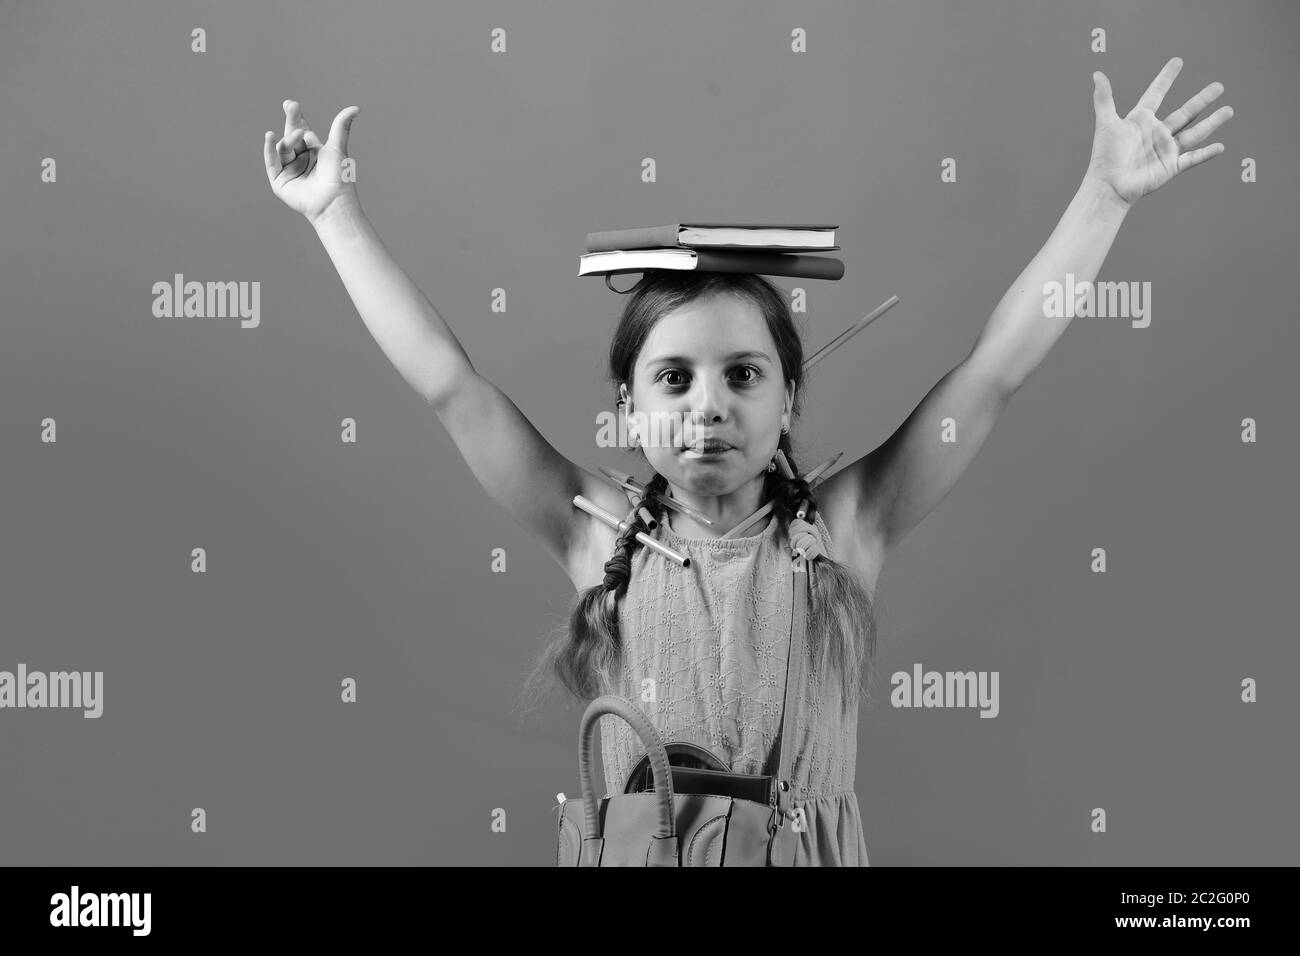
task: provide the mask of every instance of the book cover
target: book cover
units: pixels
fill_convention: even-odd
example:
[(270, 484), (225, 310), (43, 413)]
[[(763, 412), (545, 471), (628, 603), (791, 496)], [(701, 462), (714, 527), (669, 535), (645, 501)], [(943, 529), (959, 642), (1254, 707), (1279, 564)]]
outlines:
[[(587, 234), (587, 252), (659, 248), (748, 249), (787, 252), (835, 251), (841, 248), (834, 243), (836, 224), (747, 223), (677, 223), (664, 225), (592, 232)], [(726, 232), (735, 230), (768, 230), (780, 232), (822, 232), (827, 244), (806, 242), (809, 237), (789, 236), (787, 241), (778, 241), (780, 237), (755, 234), (750, 241), (726, 241)], [(708, 232), (719, 232), (716, 238), (707, 237)]]

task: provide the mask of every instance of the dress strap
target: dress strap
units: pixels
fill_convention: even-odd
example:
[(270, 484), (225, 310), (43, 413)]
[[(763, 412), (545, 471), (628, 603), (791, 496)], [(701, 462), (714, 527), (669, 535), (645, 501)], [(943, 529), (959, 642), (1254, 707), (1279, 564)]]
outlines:
[(807, 559), (797, 554), (792, 561), (792, 572), (790, 576), (792, 591), (791, 608), (791, 626), (781, 724), (777, 740), (776, 791), (778, 814), (778, 825), (791, 825), (789, 819), (793, 793), (792, 768), (795, 751), (794, 742), (791, 738), (795, 730), (793, 716), (804, 679), (804, 663), (806, 659), (806, 619), (810, 584)]

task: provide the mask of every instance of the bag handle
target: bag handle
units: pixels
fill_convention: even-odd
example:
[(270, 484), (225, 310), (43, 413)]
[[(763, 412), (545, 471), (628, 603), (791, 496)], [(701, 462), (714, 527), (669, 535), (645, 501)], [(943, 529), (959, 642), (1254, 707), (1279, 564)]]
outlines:
[(656, 820), (647, 855), (647, 865), (677, 867), (678, 859), (672, 781), (666, 750), (660, 735), (648, 717), (630, 701), (617, 695), (603, 695), (591, 701), (584, 713), (579, 728), (579, 765), (585, 820), (585, 833), (582, 846), (582, 865), (597, 866), (603, 847), (597, 798), (592, 782), (591, 765), (595, 733), (600, 715), (609, 714), (622, 718), (632, 727), (647, 750), (655, 786)]

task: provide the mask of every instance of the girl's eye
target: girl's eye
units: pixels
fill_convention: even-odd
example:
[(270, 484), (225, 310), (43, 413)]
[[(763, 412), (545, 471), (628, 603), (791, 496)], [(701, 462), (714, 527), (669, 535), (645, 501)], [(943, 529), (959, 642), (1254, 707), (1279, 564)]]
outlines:
[[(655, 382), (664, 384), (672, 388), (677, 388), (685, 385), (685, 381), (667, 381), (667, 376), (678, 376), (684, 378), (685, 374), (681, 369), (666, 369), (658, 375)], [(741, 380), (741, 384), (748, 385), (753, 384), (762, 373), (758, 367), (751, 365), (737, 367), (736, 371), (745, 371), (750, 373), (748, 377)]]

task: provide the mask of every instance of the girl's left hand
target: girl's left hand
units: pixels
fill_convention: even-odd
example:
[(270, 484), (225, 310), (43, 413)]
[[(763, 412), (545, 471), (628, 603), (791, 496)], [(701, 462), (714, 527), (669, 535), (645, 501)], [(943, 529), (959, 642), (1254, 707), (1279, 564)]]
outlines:
[(1221, 142), (1193, 149), (1233, 115), (1232, 107), (1224, 106), (1194, 125), (1189, 125), (1206, 107), (1223, 93), (1225, 87), (1216, 81), (1207, 86), (1178, 109), (1159, 121), (1154, 115), (1184, 63), (1175, 56), (1165, 66), (1127, 116), (1120, 118), (1116, 111), (1108, 78), (1099, 71), (1093, 74), (1096, 123), (1092, 152), (1087, 177), (1108, 185), (1122, 203), (1131, 204), (1140, 197), (1157, 189), (1178, 174), (1223, 152), (1225, 147)]

